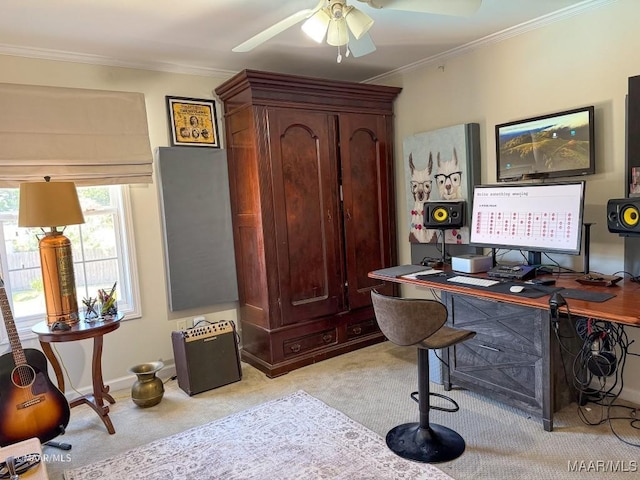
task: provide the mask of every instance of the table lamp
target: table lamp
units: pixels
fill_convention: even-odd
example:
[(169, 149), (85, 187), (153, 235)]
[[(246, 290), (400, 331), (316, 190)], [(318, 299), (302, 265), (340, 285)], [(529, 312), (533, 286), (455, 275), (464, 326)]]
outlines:
[(44, 177), (45, 182), (32, 182), (20, 184), (20, 197), (18, 226), (23, 227), (50, 227), (51, 231), (46, 231), (39, 242), (39, 249), (43, 279), (47, 322), (49, 326), (61, 322), (68, 325), (76, 324), (79, 319), (77, 298), (71, 247), (71, 241), (57, 227), (85, 223), (74, 183), (70, 182), (50, 182), (50, 177)]

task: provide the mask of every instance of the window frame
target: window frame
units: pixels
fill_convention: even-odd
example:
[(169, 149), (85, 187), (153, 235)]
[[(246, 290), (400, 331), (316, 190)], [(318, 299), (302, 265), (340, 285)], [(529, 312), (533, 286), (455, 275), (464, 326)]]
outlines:
[[(121, 310), (127, 320), (141, 318), (141, 311), (140, 290), (136, 256), (134, 229), (132, 214), (130, 189), (128, 185), (116, 185), (120, 192), (117, 199), (116, 216), (118, 220), (114, 226), (116, 238), (116, 252), (119, 277), (129, 279), (127, 290), (131, 303)], [(37, 338), (36, 334), (32, 332), (32, 327), (45, 319), (44, 311), (41, 315), (31, 315), (18, 320), (14, 318), (15, 325), (21, 340), (28, 340)], [(4, 231), (0, 227), (0, 251), (2, 255), (0, 266), (4, 278), (9, 276), (3, 273), (8, 271), (8, 264), (4, 243)], [(0, 329), (0, 345), (8, 344), (9, 340), (6, 331), (4, 320)], [(12, 313), (14, 311), (10, 285), (5, 279), (5, 289)], [(92, 215), (91, 210), (82, 210), (85, 215)], [(82, 293), (78, 291), (78, 299), (82, 298)], [(74, 264), (75, 269), (80, 268)]]

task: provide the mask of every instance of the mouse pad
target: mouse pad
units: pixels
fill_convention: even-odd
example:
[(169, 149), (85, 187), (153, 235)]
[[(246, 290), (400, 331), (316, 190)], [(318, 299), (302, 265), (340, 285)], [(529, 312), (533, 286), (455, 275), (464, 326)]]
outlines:
[(560, 293), (564, 298), (569, 299), (574, 299), (595, 302), (599, 303), (610, 299), (616, 296), (615, 294), (611, 294), (602, 292), (597, 292), (575, 289), (563, 289)]
[[(538, 298), (562, 289), (552, 286), (532, 285), (519, 283), (510, 281), (502, 281), (499, 283), (489, 287), (476, 286), (456, 283), (456, 286), (468, 288), (471, 290), (482, 290), (529, 298)], [(447, 280), (447, 278), (457, 275), (456, 273), (442, 273), (430, 275), (418, 275), (417, 279), (426, 280), (436, 283), (451, 284)], [(510, 287), (514, 285), (522, 285), (526, 289), (519, 293), (510, 292)]]
[(419, 265), (400, 265), (392, 267), (376, 270), (373, 273), (393, 278), (395, 278), (414, 273), (427, 270), (430, 268), (425, 266)]
[[(521, 297), (532, 298), (539, 298), (557, 291), (562, 290), (561, 288), (550, 286), (528, 284), (522, 285), (521, 283), (509, 282), (504, 282), (488, 288), (492, 291)], [(515, 285), (524, 286), (524, 291), (517, 293), (510, 291), (510, 287)]]

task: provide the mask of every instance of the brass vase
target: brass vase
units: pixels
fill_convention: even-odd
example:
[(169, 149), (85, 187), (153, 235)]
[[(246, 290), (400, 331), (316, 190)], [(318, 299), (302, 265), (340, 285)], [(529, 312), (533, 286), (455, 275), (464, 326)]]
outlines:
[(133, 384), (131, 392), (131, 396), (134, 403), (141, 408), (145, 408), (157, 405), (162, 399), (164, 392), (164, 386), (162, 380), (156, 376), (156, 373), (161, 370), (164, 366), (163, 362), (159, 361), (140, 364), (130, 368), (129, 371), (137, 376), (137, 380)]

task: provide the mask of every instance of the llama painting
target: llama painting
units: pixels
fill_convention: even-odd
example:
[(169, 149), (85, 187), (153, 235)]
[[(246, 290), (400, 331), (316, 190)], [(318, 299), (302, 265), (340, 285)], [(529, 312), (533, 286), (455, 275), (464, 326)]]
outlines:
[(437, 154), (437, 162), (438, 172), (435, 176), (440, 197), (444, 200), (459, 200), (464, 199), (461, 190), (462, 171), (460, 169), (457, 157), (456, 148), (454, 147), (451, 159), (445, 161), (441, 161), (440, 153)]
[[(442, 229), (428, 229), (423, 226), (424, 206), (425, 202), (458, 201), (470, 202), (474, 180), (479, 174), (479, 124), (463, 124), (437, 130), (415, 134), (404, 139), (403, 148), (405, 171), (405, 183), (407, 190), (407, 217), (409, 221), (409, 242), (414, 243), (436, 243), (442, 241), (440, 235), (444, 234), (446, 243), (468, 244), (469, 239), (469, 231), (467, 226), (448, 230), (444, 224)], [(465, 205), (469, 211), (471, 205)]]
[(430, 239), (426, 236), (433, 234), (423, 227), (424, 203), (430, 200), (432, 181), (431, 175), (433, 167), (433, 160), (430, 152), (426, 167), (422, 169), (416, 169), (411, 152), (409, 158), (410, 180), (409, 184), (411, 197), (413, 198), (413, 206), (411, 210), (410, 235), (410, 241), (420, 243), (429, 243)]

